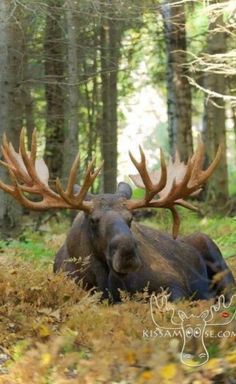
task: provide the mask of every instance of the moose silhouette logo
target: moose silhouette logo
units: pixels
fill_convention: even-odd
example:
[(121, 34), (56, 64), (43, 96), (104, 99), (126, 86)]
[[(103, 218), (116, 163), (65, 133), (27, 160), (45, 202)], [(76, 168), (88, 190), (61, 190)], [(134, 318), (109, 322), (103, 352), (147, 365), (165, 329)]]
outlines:
[[(209, 359), (209, 354), (205, 344), (205, 340), (206, 328), (210, 326), (224, 326), (232, 322), (236, 315), (236, 309), (229, 311), (234, 299), (236, 299), (236, 295), (233, 295), (230, 302), (226, 303), (224, 295), (219, 296), (216, 304), (212, 304), (210, 308), (203, 311), (198, 315), (192, 314), (188, 315), (182, 310), (178, 310), (176, 314), (175, 306), (168, 301), (168, 297), (165, 295), (159, 297), (153, 294), (150, 299), (150, 305), (152, 320), (158, 329), (170, 331), (173, 330), (174, 332), (179, 331), (182, 336), (183, 343), (180, 358), (182, 363), (189, 366), (200, 366), (206, 363)], [(165, 325), (159, 324), (157, 313), (168, 314), (171, 324)]]

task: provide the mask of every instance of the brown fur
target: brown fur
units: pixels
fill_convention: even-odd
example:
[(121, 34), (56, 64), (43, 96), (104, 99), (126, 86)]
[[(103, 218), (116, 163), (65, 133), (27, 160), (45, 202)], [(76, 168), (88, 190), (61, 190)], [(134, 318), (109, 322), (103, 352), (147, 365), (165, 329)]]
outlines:
[(124, 204), (125, 199), (116, 195), (104, 195), (93, 198), (94, 208), (92, 213), (88, 215), (81, 213), (77, 216), (68, 234), (66, 241), (56, 255), (54, 271), (64, 270), (78, 281), (82, 280), (85, 287), (89, 289), (94, 287), (102, 291), (105, 297), (112, 296), (114, 301), (119, 300), (119, 289), (123, 289), (131, 293), (144, 290), (147, 286), (150, 292), (158, 292), (162, 289), (169, 289), (172, 299), (184, 297), (207, 298), (215, 295), (217, 290), (210, 291), (211, 279), (215, 276), (208, 264), (209, 260), (218, 265), (217, 272), (222, 271), (226, 272), (227, 277), (220, 289), (225, 289), (229, 284), (234, 283), (232, 275), (225, 263), (217, 247), (206, 235), (196, 234), (186, 238), (175, 240), (169, 235), (136, 223), (129, 228), (129, 222), (132, 216)]

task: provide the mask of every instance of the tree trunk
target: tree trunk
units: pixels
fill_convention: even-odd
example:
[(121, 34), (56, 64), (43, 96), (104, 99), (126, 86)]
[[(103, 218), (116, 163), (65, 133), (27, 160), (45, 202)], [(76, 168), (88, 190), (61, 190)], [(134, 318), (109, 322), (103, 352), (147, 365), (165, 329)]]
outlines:
[[(225, 101), (221, 98), (210, 97), (206, 94), (204, 105), (204, 139), (206, 143), (207, 159), (208, 161), (212, 161), (216, 153), (218, 147), (220, 143), (223, 145), (223, 153), (221, 161), (215, 172), (211, 177), (208, 183), (208, 197), (213, 203), (217, 203), (217, 207), (220, 208), (226, 204), (228, 197), (228, 178), (227, 169), (226, 146), (225, 108)], [(223, 20), (221, 16), (213, 23), (209, 27), (208, 52), (210, 54), (219, 54), (225, 52), (226, 48), (226, 37), (224, 32), (215, 32), (214, 29), (221, 24), (223, 25)], [(205, 73), (204, 82), (204, 87), (209, 90), (223, 94), (225, 94), (226, 84), (224, 75), (212, 73)]]
[(45, 82), (46, 104), (46, 129), (45, 133), (46, 139), (45, 158), (50, 171), (51, 178), (61, 177), (62, 173), (64, 136), (64, 97), (62, 85), (64, 74), (62, 38), (62, 15), (61, 0), (50, 0), (46, 20), (44, 45), (45, 63)]
[(232, 107), (232, 113), (233, 125), (235, 140), (235, 151), (236, 149), (236, 107)]
[(103, 187), (104, 193), (112, 193), (116, 191), (117, 168), (117, 84), (118, 66), (120, 46), (121, 31), (117, 21), (111, 17), (107, 20), (103, 19), (103, 23), (101, 27), (101, 67), (102, 89), (102, 102), (103, 106), (102, 129), (102, 153), (104, 162), (103, 177)]
[(34, 114), (34, 103), (33, 98), (31, 92), (31, 86), (30, 82), (31, 76), (29, 63), (29, 59), (28, 44), (30, 37), (30, 33), (29, 26), (33, 18), (25, 16), (25, 20), (24, 20), (26, 25), (25, 29), (24, 42), (24, 54), (23, 61), (24, 59), (23, 78), (22, 93), (24, 108), (24, 120), (27, 132), (27, 136), (30, 143), (31, 142), (32, 136), (33, 131), (35, 127)]
[(184, 4), (176, 5), (174, 0), (169, 1), (163, 0), (161, 10), (164, 23), (164, 27), (167, 55), (167, 95), (168, 117), (168, 124), (169, 142), (172, 155), (176, 148), (178, 148), (181, 158), (185, 160), (189, 157), (193, 150), (191, 123), (191, 90), (190, 85), (186, 77), (188, 70), (184, 65), (187, 61), (186, 50), (185, 14)]
[(67, 178), (72, 164), (74, 159), (77, 154), (79, 145), (78, 138), (78, 104), (79, 100), (78, 81), (78, 36), (77, 25), (74, 8), (76, 4), (74, 0), (66, 0), (66, 18), (67, 22), (68, 42), (68, 94), (67, 115), (68, 123), (64, 146), (63, 169), (63, 178)]
[[(19, 6), (14, 7), (6, 0), (0, 1), (0, 138), (1, 142), (4, 131), (12, 143), (17, 148), (19, 144), (19, 136), (22, 125), (23, 114), (22, 93), (23, 59), (23, 37), (24, 33), (21, 28), (21, 15)], [(21, 219), (22, 209), (20, 205), (16, 203), (13, 199), (4, 192), (0, 191), (0, 225), (2, 237), (8, 237), (19, 232), (21, 225)], [(4, 168), (0, 166), (0, 178), (8, 181)]]
[[(236, 76), (234, 75), (235, 76), (231, 76), (226, 80), (228, 80), (227, 84), (229, 91), (232, 96), (234, 96), (236, 88)], [(235, 139), (235, 152), (236, 150), (236, 105), (234, 104), (232, 104), (231, 107), (231, 116), (233, 124), (234, 135)]]

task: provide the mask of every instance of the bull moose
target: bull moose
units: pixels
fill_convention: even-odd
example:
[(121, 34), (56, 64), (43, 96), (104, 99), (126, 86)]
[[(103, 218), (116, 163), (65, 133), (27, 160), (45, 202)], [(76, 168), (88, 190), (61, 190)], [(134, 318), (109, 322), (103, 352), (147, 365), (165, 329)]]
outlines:
[[(196, 208), (184, 199), (198, 192), (214, 171), (220, 160), (222, 150), (220, 146), (215, 158), (206, 170), (202, 170), (204, 157), (204, 144), (199, 140), (198, 148), (186, 164), (180, 161), (178, 154), (167, 165), (162, 150), (160, 154), (160, 170), (153, 172), (148, 171), (144, 152), (140, 146), (141, 161), (139, 163), (130, 152), (131, 160), (138, 171), (137, 175), (130, 176), (135, 185), (145, 190), (144, 197), (138, 200), (132, 199), (132, 190), (128, 183), (120, 182), (115, 193), (94, 195), (87, 193), (102, 167), (93, 171), (95, 161), (91, 161), (87, 168), (83, 183), (79, 186), (75, 184), (80, 160), (79, 154), (75, 159), (70, 172), (66, 189), (64, 190), (59, 179), (56, 180), (56, 192), (48, 184), (49, 174), (48, 169), (43, 159), (36, 159), (37, 146), (36, 131), (33, 133), (30, 153), (25, 148), (25, 130), (21, 131), (19, 153), (16, 152), (5, 136), (3, 138), (2, 152), (5, 160), (0, 163), (8, 169), (12, 186), (0, 181), (0, 188), (10, 194), (21, 204), (28, 209), (42, 211), (50, 208), (59, 209), (75, 209), (81, 211), (76, 217), (65, 242), (55, 256), (54, 271), (64, 270), (77, 281), (81, 281), (86, 289), (95, 288), (102, 292), (102, 296), (116, 302), (120, 300), (120, 291), (124, 290), (132, 294), (147, 289), (151, 293), (165, 289), (169, 291), (171, 300), (184, 298), (207, 299), (216, 296), (235, 283), (233, 276), (215, 243), (206, 234), (198, 233), (185, 237), (177, 237), (180, 223), (176, 204), (192, 210)], [(171, 211), (173, 219), (173, 236), (131, 221), (133, 211), (145, 207), (166, 208)], [(29, 199), (27, 194), (35, 194), (41, 196), (42, 200), (36, 202)]]

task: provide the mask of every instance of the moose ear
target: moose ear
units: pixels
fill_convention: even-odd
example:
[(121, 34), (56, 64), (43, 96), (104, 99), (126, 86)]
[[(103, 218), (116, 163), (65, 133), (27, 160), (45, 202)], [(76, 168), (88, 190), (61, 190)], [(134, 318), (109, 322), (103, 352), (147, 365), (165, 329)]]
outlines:
[[(75, 184), (74, 183), (73, 189), (73, 193), (75, 194), (79, 193), (79, 192), (81, 188), (79, 185)], [(94, 197), (94, 195), (90, 193), (87, 193), (84, 200), (87, 201), (89, 201), (93, 199)]]
[(123, 197), (127, 199), (130, 199), (132, 195), (132, 190), (129, 184), (128, 184), (124, 182), (120, 182), (118, 185), (117, 189), (116, 194), (121, 195), (119, 196)]

